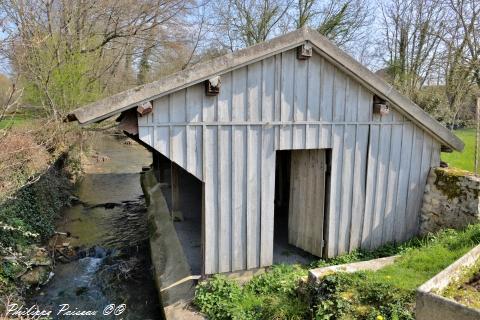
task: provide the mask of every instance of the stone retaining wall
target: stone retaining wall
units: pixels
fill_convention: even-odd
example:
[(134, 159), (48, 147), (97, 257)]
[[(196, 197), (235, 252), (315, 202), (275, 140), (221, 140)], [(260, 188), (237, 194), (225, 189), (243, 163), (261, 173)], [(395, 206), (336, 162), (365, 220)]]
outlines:
[(460, 229), (465, 227), (470, 224), (480, 222), (480, 198), (479, 194), (480, 188), (480, 177), (476, 177), (472, 173), (452, 168), (432, 168), (428, 177), (421, 212), (421, 218), (420, 233), (424, 234), (437, 231), (443, 228), (451, 228)]

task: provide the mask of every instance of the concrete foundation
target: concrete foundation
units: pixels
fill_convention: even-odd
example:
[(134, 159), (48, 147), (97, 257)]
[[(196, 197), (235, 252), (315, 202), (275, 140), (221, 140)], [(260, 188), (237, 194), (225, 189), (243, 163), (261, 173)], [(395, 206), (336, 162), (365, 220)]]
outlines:
[(461, 304), (453, 300), (448, 299), (435, 293), (441, 291), (445, 288), (453, 281), (457, 280), (462, 274), (465, 269), (473, 265), (480, 257), (480, 244), (462, 257), (417, 289), (416, 308), (416, 320), (448, 320), (452, 319), (461, 320), (469, 320), (480, 319), (480, 310), (471, 308)]
[(387, 266), (393, 264), (398, 256), (390, 256), (392, 257), (387, 257), (375, 259), (372, 260), (353, 263), (331, 266), (313, 269), (309, 269), (308, 281), (313, 284), (319, 282), (321, 278), (329, 274), (340, 272), (345, 272), (350, 273), (367, 270), (371, 271), (375, 271)]
[(181, 244), (179, 240), (164, 196), (162, 192), (160, 182), (159, 184), (152, 169), (146, 172), (142, 175), (141, 182), (145, 195), (148, 208), (148, 215), (149, 231), (152, 263), (155, 270), (155, 279), (160, 295), (162, 305), (165, 307), (165, 315), (167, 320), (174, 319), (203, 319), (203, 317), (197, 313), (188, 309), (187, 307), (194, 296), (194, 290), (197, 278), (191, 274), (189, 265)]

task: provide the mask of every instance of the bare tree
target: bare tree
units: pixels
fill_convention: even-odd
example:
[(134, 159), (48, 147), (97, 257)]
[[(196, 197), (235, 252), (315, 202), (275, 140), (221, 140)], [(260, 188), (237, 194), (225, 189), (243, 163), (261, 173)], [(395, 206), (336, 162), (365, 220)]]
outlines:
[(222, 46), (232, 51), (241, 47), (250, 46), (265, 41), (274, 34), (277, 27), (286, 14), (292, 0), (230, 0), (226, 3), (219, 3), (215, 4), (213, 9), (216, 13), (217, 18), (214, 24), (217, 27), (215, 32), (216, 38)]
[(385, 47), (388, 51), (387, 62), (389, 75), (393, 83), (403, 92), (410, 96), (414, 97), (418, 89), (422, 87), (430, 75), (438, 52), (440, 48), (441, 39), (445, 31), (445, 20), (446, 12), (440, 0), (391, 0), (381, 4), (381, 8), (383, 16), (383, 35)]
[(44, 105), (48, 114), (57, 119), (61, 119), (66, 110), (95, 99), (111, 90), (111, 79), (122, 82), (115, 78), (117, 71), (124, 64), (127, 53), (131, 55), (133, 62), (136, 50), (142, 52), (151, 45), (148, 37), (162, 26), (173, 20), (184, 11), (189, 2), (182, 0), (147, 0), (139, 2), (132, 0), (79, 1), (69, 0), (33, 0), (27, 1), (5, 0), (0, 3), (0, 9), (5, 20), (4, 26), (7, 37), (3, 52), (8, 58), (14, 72), (20, 75), (20, 80), (26, 84), (26, 99), (35, 93), (40, 103)]
[(450, 19), (450, 36), (446, 42), (452, 52), (456, 62), (464, 65), (472, 72), (473, 80), (480, 89), (480, 2), (475, 0), (447, 0), (448, 8), (454, 17)]

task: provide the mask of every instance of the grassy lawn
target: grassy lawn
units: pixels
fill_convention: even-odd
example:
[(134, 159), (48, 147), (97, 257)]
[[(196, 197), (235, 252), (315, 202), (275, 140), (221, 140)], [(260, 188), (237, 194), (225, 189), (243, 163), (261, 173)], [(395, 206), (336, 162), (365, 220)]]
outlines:
[(441, 159), (449, 164), (449, 166), (454, 167), (473, 172), (474, 170), (474, 159), (475, 137), (475, 129), (463, 129), (454, 131), (455, 135), (456, 135), (465, 143), (465, 147), (463, 152), (441, 153)]
[[(463, 231), (446, 230), (427, 238), (418, 238), (398, 246), (388, 245), (372, 252), (359, 251), (330, 260), (321, 260), (310, 266), (274, 266), (267, 273), (255, 277), (242, 287), (234, 281), (218, 275), (200, 284), (197, 288), (195, 300), (196, 306), (211, 319), (319, 319), (410, 320), (414, 320), (415, 289), (453, 262), (480, 242), (480, 224), (471, 226)], [(306, 277), (308, 268), (370, 259), (395, 254), (400, 255), (399, 259), (392, 265), (375, 272), (360, 272), (353, 274), (338, 273), (326, 276), (318, 286), (301, 285), (301, 279)]]
[(0, 130), (9, 127), (13, 127), (25, 124), (26, 123), (31, 120), (31, 117), (26, 116), (22, 115), (17, 115), (13, 116), (8, 116), (0, 122)]

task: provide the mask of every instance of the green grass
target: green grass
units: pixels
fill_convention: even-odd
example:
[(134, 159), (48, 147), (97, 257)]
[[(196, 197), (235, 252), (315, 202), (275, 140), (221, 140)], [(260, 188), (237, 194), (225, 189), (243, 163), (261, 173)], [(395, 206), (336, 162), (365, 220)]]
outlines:
[(464, 231), (459, 231), (447, 230), (440, 233), (433, 239), (429, 243), (417, 248), (406, 249), (399, 260), (394, 264), (384, 268), (377, 272), (373, 273), (374, 276), (401, 289), (409, 290), (413, 290), (445, 268), (456, 260), (477, 244), (480, 243), (480, 225), (475, 225), (468, 228)]
[(474, 170), (474, 161), (475, 139), (475, 129), (463, 129), (454, 131), (454, 134), (458, 136), (465, 144), (463, 152), (442, 153), (441, 155), (441, 159), (449, 164), (450, 167), (454, 167), (473, 172)]
[[(263, 275), (257, 276), (242, 287), (234, 281), (221, 276), (216, 276), (211, 280), (203, 282), (197, 287), (195, 303), (210, 319), (381, 319), (397, 319), (410, 320), (414, 318), (415, 289), (456, 260), (480, 242), (480, 224), (473, 225), (462, 231), (446, 230), (431, 236), (414, 239), (400, 245), (387, 245), (372, 252), (357, 251), (331, 260), (321, 260), (309, 266), (275, 266)], [(339, 273), (325, 277), (319, 286), (309, 287), (299, 285), (301, 279), (307, 275), (308, 268), (365, 260), (396, 254), (400, 256), (395, 263), (376, 272), (360, 272), (353, 274)]]
[(0, 130), (5, 128), (14, 127), (18, 126), (23, 125), (31, 121), (31, 117), (29, 117), (22, 115), (16, 115), (14, 116), (7, 116), (1, 121), (0, 122)]

